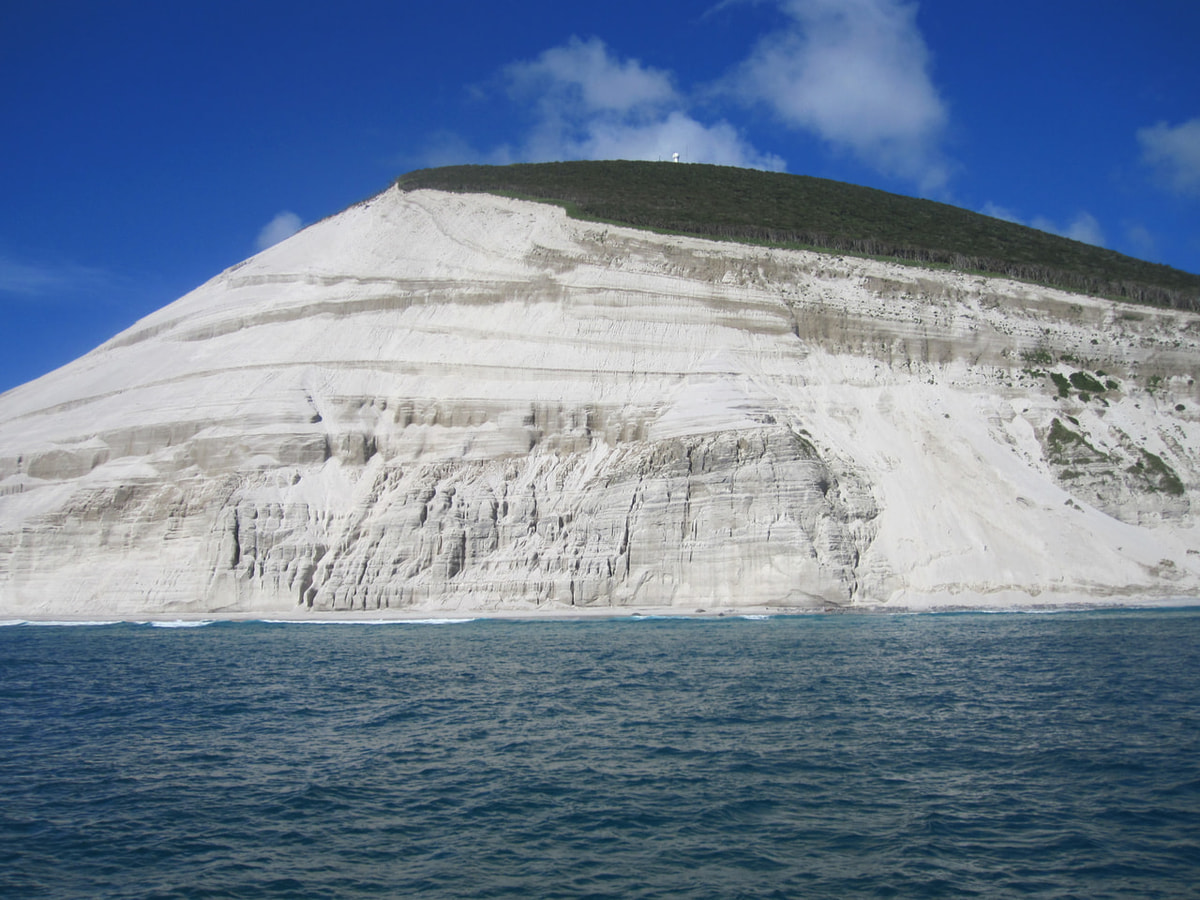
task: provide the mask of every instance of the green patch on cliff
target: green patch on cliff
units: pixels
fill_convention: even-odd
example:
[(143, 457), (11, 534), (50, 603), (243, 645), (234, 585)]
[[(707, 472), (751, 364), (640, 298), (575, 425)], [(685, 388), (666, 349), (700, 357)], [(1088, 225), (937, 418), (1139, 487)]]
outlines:
[(1035, 349), (1021, 352), (1021, 359), (1025, 362), (1032, 365), (1050, 366), (1054, 364), (1055, 360), (1049, 350), (1044, 347), (1039, 347)]
[(1062, 423), (1061, 419), (1055, 418), (1047, 435), (1046, 446), (1049, 460), (1056, 465), (1068, 466), (1073, 464), (1102, 461), (1108, 459), (1107, 455), (1098, 450), (1080, 433), (1072, 430)]
[(1126, 452), (1137, 453), (1136, 462), (1123, 471), (1110, 467), (1126, 454), (1111, 456), (1093, 446), (1083, 432), (1074, 430), (1056, 417), (1046, 435), (1045, 444), (1047, 459), (1057, 468), (1059, 480), (1068, 481), (1086, 478), (1096, 481), (1106, 482), (1115, 479), (1122, 480), (1131, 489), (1147, 493), (1159, 492), (1178, 497), (1185, 493), (1183, 482), (1163, 458), (1143, 448), (1126, 447)]
[(1106, 391), (1118, 389), (1118, 384), (1110, 379), (1103, 384), (1095, 377), (1084, 371), (1076, 371), (1068, 376), (1055, 372), (1049, 376), (1056, 388), (1059, 397), (1066, 398), (1070, 396), (1072, 389), (1078, 392), (1079, 399), (1084, 403), (1088, 403), (1095, 396), (1107, 405), (1102, 396)]
[(1105, 387), (1100, 382), (1085, 372), (1077, 371), (1072, 374), (1069, 378), (1070, 384), (1082, 393), (1099, 394), (1104, 393)]
[(1141, 459), (1127, 470), (1131, 474), (1137, 477), (1142, 483), (1146, 490), (1163, 492), (1175, 496), (1180, 496), (1184, 494), (1185, 488), (1180, 478), (1161, 457), (1144, 449), (1140, 449)]

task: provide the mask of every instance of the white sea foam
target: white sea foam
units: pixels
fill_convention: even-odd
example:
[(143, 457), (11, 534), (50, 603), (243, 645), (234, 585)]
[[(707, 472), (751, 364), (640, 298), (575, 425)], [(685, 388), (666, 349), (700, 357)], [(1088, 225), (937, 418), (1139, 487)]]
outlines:
[(117, 625), (123, 623), (119, 620), (27, 620), (19, 624), (33, 626), (72, 627), (87, 627)]
[(206, 626), (215, 624), (215, 620), (171, 620), (169, 621), (156, 621), (138, 622), (135, 624), (146, 625), (157, 628), (193, 628)]
[(426, 619), (375, 619), (365, 620), (343, 619), (314, 620), (268, 619), (258, 620), (266, 624), (301, 625), (437, 625), (460, 624), (476, 621), (472, 618), (430, 618)]

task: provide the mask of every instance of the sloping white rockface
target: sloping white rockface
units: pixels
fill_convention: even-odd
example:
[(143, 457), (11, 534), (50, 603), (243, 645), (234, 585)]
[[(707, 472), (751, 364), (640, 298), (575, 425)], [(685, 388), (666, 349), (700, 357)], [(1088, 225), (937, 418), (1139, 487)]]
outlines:
[(1200, 316), (1090, 299), (1008, 281), (855, 259), (651, 234), (572, 220), (556, 207), (492, 197), (389, 190), (231, 269), (66, 367), (0, 397), (0, 616), (615, 606), (736, 607), (923, 606), (1136, 601), (1200, 594), (1200, 540), (1192, 500), (1200, 486)]

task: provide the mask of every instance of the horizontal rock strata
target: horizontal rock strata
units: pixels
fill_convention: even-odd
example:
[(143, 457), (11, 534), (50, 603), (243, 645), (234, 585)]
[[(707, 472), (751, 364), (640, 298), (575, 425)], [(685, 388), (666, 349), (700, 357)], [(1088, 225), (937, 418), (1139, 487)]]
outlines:
[(66, 367), (0, 397), (0, 616), (410, 609), (484, 610), (587, 607), (806, 608), (1130, 601), (1200, 594), (1200, 548), (1192, 499), (1200, 485), (1200, 316), (1087, 298), (1008, 281), (827, 255), (664, 236), (570, 220), (558, 208), (500, 198), (389, 190), (227, 271)]

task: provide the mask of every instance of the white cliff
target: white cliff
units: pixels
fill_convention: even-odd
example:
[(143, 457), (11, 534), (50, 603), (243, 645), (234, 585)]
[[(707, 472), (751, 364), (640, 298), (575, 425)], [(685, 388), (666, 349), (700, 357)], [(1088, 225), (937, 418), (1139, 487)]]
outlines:
[(572, 220), (556, 207), (493, 197), (390, 190), (236, 266), (66, 367), (0, 397), (0, 616), (317, 612), (324, 610), (465, 610), (591, 607), (769, 608), (985, 606), (1157, 600), (1200, 595), (1200, 538), (1193, 499), (1200, 488), (1200, 316), (1091, 299), (1009, 281), (849, 258), (651, 234)]

